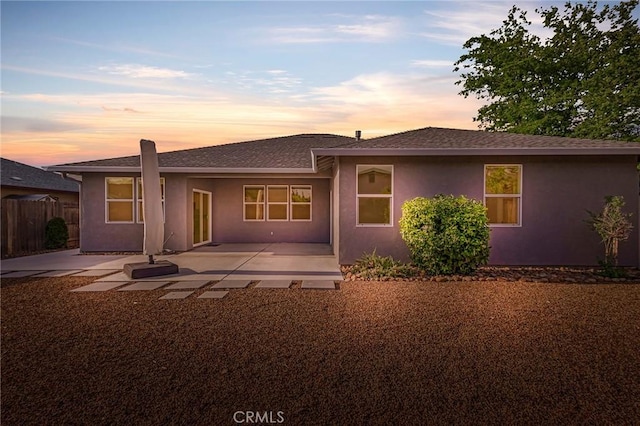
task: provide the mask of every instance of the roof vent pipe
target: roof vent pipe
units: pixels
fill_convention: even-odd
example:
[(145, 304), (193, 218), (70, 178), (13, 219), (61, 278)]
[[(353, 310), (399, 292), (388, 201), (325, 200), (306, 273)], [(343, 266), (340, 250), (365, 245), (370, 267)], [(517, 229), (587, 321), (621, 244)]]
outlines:
[(355, 138), (358, 142), (361, 138), (361, 133), (363, 133), (359, 130), (356, 130), (355, 133)]

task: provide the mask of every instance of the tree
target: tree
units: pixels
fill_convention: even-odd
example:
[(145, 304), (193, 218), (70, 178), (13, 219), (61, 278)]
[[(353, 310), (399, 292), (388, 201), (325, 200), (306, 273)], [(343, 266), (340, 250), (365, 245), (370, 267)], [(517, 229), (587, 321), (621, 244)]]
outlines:
[(529, 30), (531, 23), (523, 10), (514, 5), (501, 27), (487, 34), (470, 38), (463, 46), (467, 51), (455, 64), (454, 72), (460, 72), (461, 79), (455, 83), (463, 86), (460, 94), (466, 97), (473, 95), (489, 102), (480, 108), (475, 118), (485, 130), (531, 134), (640, 141), (640, 29), (632, 14), (640, 0), (631, 0), (599, 8), (596, 2), (565, 4), (563, 12), (557, 7), (534, 10), (541, 16), (544, 27), (552, 31), (553, 35), (543, 40)]
[(625, 204), (623, 196), (609, 196), (605, 198), (605, 204), (601, 213), (595, 213), (588, 211), (590, 218), (587, 222), (600, 236), (605, 248), (605, 259), (602, 263), (606, 271), (616, 270), (618, 264), (618, 252), (619, 242), (627, 240), (632, 229), (631, 219), (631, 213), (623, 213), (622, 210)]

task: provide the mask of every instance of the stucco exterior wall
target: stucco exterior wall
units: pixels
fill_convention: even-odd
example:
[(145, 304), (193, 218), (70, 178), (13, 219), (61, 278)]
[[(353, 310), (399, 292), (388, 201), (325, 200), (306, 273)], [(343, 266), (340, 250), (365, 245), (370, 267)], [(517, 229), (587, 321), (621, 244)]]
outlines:
[[(219, 178), (211, 180), (201, 179), (189, 179), (195, 189), (203, 189), (212, 193), (213, 206), (212, 241), (218, 243), (285, 242), (330, 243), (330, 178), (263, 178)], [(243, 221), (243, 209), (244, 185), (312, 185), (312, 221)]]
[[(105, 177), (137, 177), (141, 175), (116, 173), (85, 173), (83, 177), (81, 196), (81, 229), (80, 250), (85, 252), (120, 251), (142, 251), (143, 245), (144, 225), (140, 223), (106, 223), (105, 202)], [(168, 239), (165, 248), (182, 251), (187, 249), (187, 240), (184, 228), (186, 209), (186, 177), (179, 175), (161, 175), (165, 180), (165, 239)]]
[[(403, 202), (416, 197), (431, 197), (439, 193), (465, 196), (483, 201), (484, 164), (522, 164), (522, 215), (521, 226), (509, 227), (492, 227), (490, 265), (596, 265), (599, 258), (603, 258), (603, 248), (598, 236), (584, 223), (588, 216), (585, 210), (600, 211), (606, 195), (623, 195), (626, 201), (626, 212), (632, 212), (635, 224), (638, 216), (638, 177), (635, 157), (573, 157), (529, 157), (344, 157), (340, 158), (339, 243), (339, 263), (351, 264), (365, 253), (375, 251), (381, 255), (389, 255), (402, 260), (409, 260), (409, 253), (400, 236), (398, 223)], [(358, 164), (394, 165), (393, 217), (391, 226), (356, 226), (356, 168)], [(632, 237), (620, 246), (620, 264), (629, 266), (637, 265), (639, 254), (638, 230), (634, 228)]]

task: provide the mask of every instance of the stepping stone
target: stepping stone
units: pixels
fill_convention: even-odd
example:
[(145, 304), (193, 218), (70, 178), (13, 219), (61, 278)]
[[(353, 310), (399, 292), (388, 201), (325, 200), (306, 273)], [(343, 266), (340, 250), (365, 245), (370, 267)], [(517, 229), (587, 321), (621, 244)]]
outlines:
[(158, 299), (160, 300), (179, 299), (183, 299), (187, 297), (193, 293), (195, 291), (173, 291), (175, 292), (170, 292), (163, 296)]
[(191, 281), (180, 281), (173, 284), (165, 288), (171, 290), (192, 289), (196, 289), (200, 288), (204, 286), (210, 282), (209, 280), (195, 280)]
[(12, 272), (5, 274), (2, 275), (2, 278), (20, 278), (27, 277), (43, 273), (48, 271), (41, 270), (39, 271), (18, 271)]
[(303, 289), (316, 289), (331, 290), (335, 290), (335, 285), (334, 281), (322, 280), (303, 280), (301, 287)]
[(128, 283), (124, 282), (95, 282), (95, 283), (75, 289), (71, 290), (71, 292), (98, 292), (107, 291), (126, 284)]
[(282, 289), (288, 289), (291, 285), (292, 281), (290, 280), (262, 280), (262, 281), (258, 283), (255, 287), (256, 288), (266, 288), (275, 289), (273, 288)]
[(108, 270), (104, 270), (97, 269), (93, 270), (86, 270), (77, 274), (73, 275), (75, 276), (84, 277), (98, 277), (107, 275), (112, 274), (117, 272), (121, 272), (121, 270), (114, 270), (116, 269)]
[(201, 294), (198, 298), (207, 299), (221, 299), (225, 297), (228, 293), (228, 291), (205, 291), (205, 292)]
[(248, 287), (251, 281), (249, 280), (222, 280), (216, 284), (211, 287), (211, 288), (216, 289), (228, 289), (232, 288), (237, 289), (244, 288)]
[(53, 270), (55, 271), (50, 271), (40, 274), (36, 275), (36, 277), (61, 277), (81, 272), (81, 270), (59, 270), (57, 271)]
[(117, 291), (127, 291), (148, 290), (154, 290), (159, 288), (169, 283), (166, 281), (149, 281), (147, 282), (135, 282), (135, 283), (120, 289)]

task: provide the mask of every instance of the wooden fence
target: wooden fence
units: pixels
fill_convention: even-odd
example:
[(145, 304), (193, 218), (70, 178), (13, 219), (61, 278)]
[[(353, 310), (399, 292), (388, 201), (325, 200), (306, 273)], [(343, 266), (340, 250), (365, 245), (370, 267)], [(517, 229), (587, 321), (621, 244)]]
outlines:
[(1, 199), (1, 247), (2, 257), (33, 253), (45, 250), (45, 230), (47, 222), (54, 217), (62, 217), (68, 226), (69, 238), (67, 245), (70, 249), (79, 246), (79, 207), (77, 203), (54, 201), (38, 201)]

